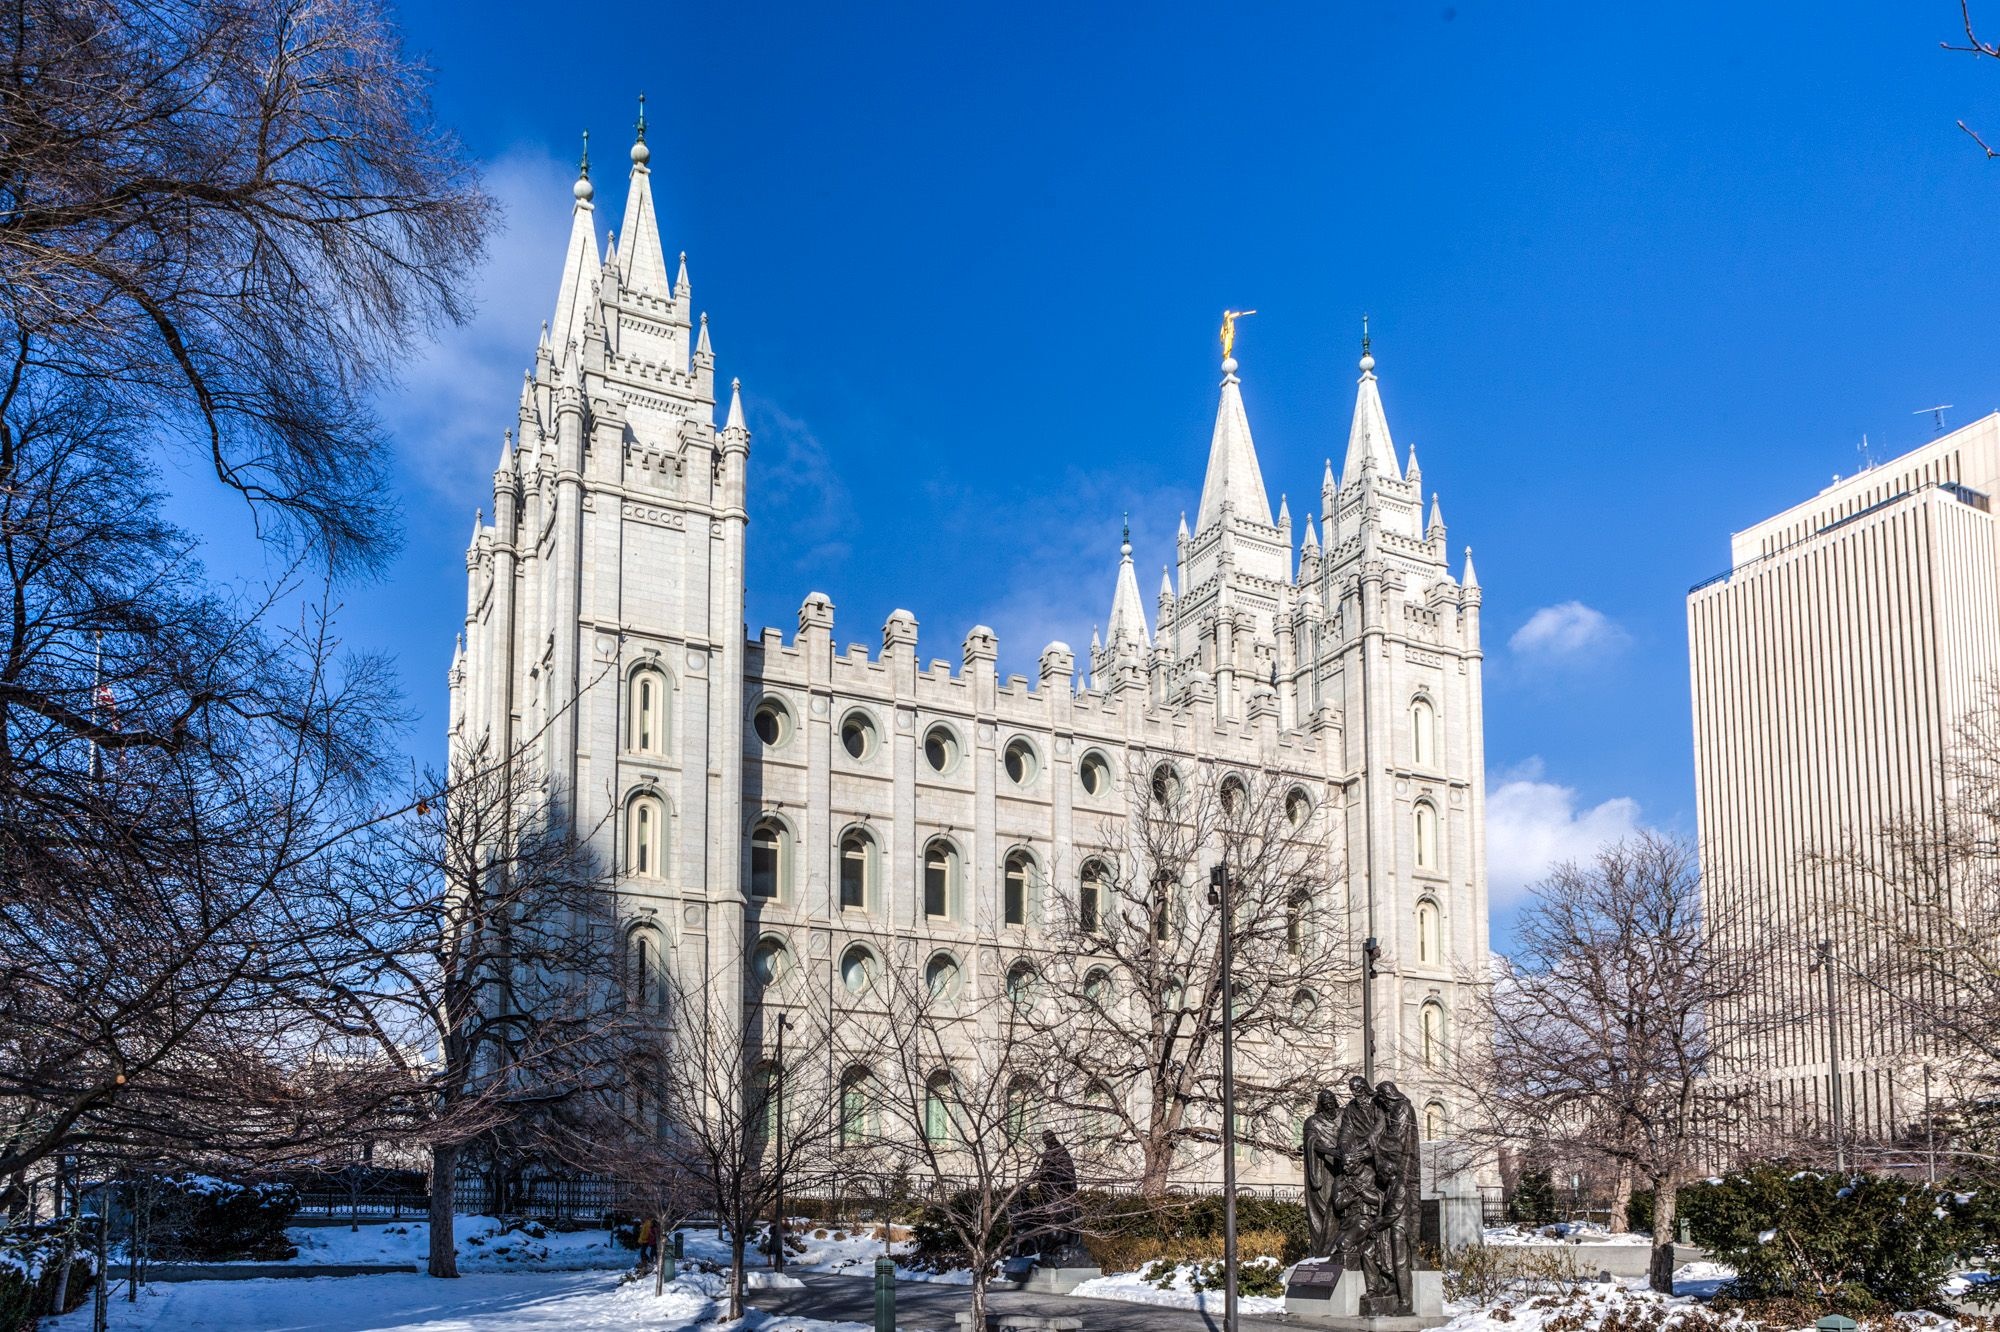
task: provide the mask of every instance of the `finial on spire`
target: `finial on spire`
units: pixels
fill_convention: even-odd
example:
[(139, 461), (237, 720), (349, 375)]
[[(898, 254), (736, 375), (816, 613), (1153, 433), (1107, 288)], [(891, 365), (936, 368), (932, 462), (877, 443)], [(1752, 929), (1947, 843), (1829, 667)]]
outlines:
[(1369, 327), (1369, 316), (1364, 311), (1363, 320), (1362, 355), (1359, 364), (1359, 368), (1364, 374), (1372, 372), (1375, 366), (1375, 360), (1372, 355)]
[(1129, 558), (1131, 551), (1129, 519), (1129, 510), (1123, 516), (1121, 536), (1121, 553), (1123, 557)]
[(573, 187), (573, 195), (578, 202), (587, 204), (593, 199), (594, 189), (589, 177), (589, 133), (586, 129), (582, 134), (582, 146), (578, 178)]
[(645, 94), (641, 93), (638, 98), (638, 116), (635, 126), (635, 141), (630, 153), (631, 160), (637, 166), (644, 166), (649, 162), (650, 150), (646, 142)]

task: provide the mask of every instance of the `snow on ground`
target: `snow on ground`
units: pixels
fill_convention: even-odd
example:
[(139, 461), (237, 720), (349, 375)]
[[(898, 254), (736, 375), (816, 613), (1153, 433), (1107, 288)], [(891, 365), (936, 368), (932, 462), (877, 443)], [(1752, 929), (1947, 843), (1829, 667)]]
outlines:
[[(455, 1219), (454, 1234), (461, 1273), (622, 1269), (636, 1265), (635, 1252), (618, 1245), (607, 1230), (595, 1229), (566, 1233), (544, 1229), (539, 1237), (519, 1231), (503, 1234), (495, 1218), (465, 1215)], [(308, 1264), (394, 1264), (424, 1266), (428, 1257), (429, 1227), (425, 1220), (364, 1224), (356, 1231), (344, 1226), (291, 1227), (286, 1235), (300, 1250), (292, 1262)]]
[(1683, 1265), (1673, 1273), (1674, 1294), (1704, 1299), (1712, 1298), (1737, 1275), (1735, 1269), (1727, 1265), (1708, 1261), (1695, 1261)]
[[(1172, 1282), (1165, 1288), (1145, 1279), (1139, 1272), (1127, 1272), (1090, 1279), (1079, 1284), (1071, 1294), (1081, 1297), (1119, 1300), (1129, 1302), (1218, 1313), (1224, 1309), (1224, 1293), (1219, 1290), (1195, 1291), (1189, 1287), (1195, 1265), (1182, 1263), (1174, 1269)], [(1283, 1313), (1286, 1305), (1281, 1297), (1239, 1296), (1238, 1307), (1242, 1315)]]
[[(158, 1283), (144, 1288), (136, 1305), (119, 1296), (109, 1303), (112, 1332), (626, 1332), (687, 1332), (724, 1326), (721, 1279), (704, 1273), (683, 1277), (655, 1296), (650, 1278), (626, 1283), (604, 1271), (478, 1274), (450, 1282), (404, 1273), (354, 1277)], [(736, 1326), (761, 1332), (869, 1332), (867, 1326), (757, 1313)], [(43, 1321), (45, 1332), (82, 1332), (91, 1326), (89, 1304), (67, 1316)]]
[(1632, 1232), (1613, 1233), (1591, 1223), (1571, 1222), (1535, 1227), (1509, 1225), (1485, 1228), (1483, 1235), (1484, 1242), (1490, 1245), (1546, 1244), (1551, 1242), (1650, 1246), (1652, 1241), (1649, 1235)]

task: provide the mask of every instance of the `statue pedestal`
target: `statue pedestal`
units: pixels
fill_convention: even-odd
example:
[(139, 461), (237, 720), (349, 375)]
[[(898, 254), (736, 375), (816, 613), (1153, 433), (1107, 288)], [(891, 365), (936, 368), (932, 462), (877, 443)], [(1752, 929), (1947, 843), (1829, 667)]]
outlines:
[(1443, 1325), (1447, 1320), (1443, 1313), (1442, 1273), (1420, 1270), (1413, 1272), (1413, 1313), (1374, 1313), (1369, 1310), (1382, 1304), (1380, 1297), (1367, 1297), (1362, 1272), (1345, 1270), (1337, 1259), (1320, 1259), (1299, 1263), (1288, 1282), (1285, 1297), (1287, 1314), (1302, 1321), (1347, 1332), (1418, 1332)]

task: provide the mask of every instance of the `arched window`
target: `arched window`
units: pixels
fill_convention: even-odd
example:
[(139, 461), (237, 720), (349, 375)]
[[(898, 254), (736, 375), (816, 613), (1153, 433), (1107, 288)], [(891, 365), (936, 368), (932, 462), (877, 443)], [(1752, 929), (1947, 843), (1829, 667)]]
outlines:
[(1032, 1086), (1026, 1078), (1016, 1078), (1007, 1087), (1005, 1101), (1006, 1128), (1009, 1141), (1016, 1143), (1025, 1141), (1034, 1127), (1035, 1115), (1035, 1099)]
[(1169, 764), (1161, 763), (1154, 769), (1151, 780), (1151, 790), (1155, 802), (1161, 809), (1171, 809), (1179, 803), (1181, 792), (1180, 779)]
[(1445, 1016), (1442, 1005), (1432, 999), (1423, 1005), (1420, 1014), (1422, 1049), (1422, 1062), (1426, 1068), (1436, 1068), (1443, 1061), (1445, 1032), (1444, 1024)]
[(856, 1065), (846, 1070), (841, 1077), (840, 1098), (839, 1143), (844, 1148), (858, 1148), (866, 1145), (874, 1133), (874, 1111), (873, 1078), (869, 1068)]
[(840, 964), (840, 973), (843, 985), (851, 993), (859, 995), (869, 990), (874, 982), (877, 966), (875, 957), (866, 946), (858, 944), (851, 946), (843, 953)]
[(775, 1065), (769, 1061), (761, 1061), (752, 1068), (748, 1080), (745, 1119), (761, 1144), (772, 1140), (776, 1135), (779, 1112), (779, 1081)]
[(953, 914), (960, 876), (960, 863), (957, 851), (951, 842), (943, 838), (936, 838), (926, 845), (924, 863), (924, 911), (929, 918), (946, 918)]
[(924, 1133), (927, 1142), (936, 1145), (948, 1142), (951, 1135), (950, 1106), (953, 1084), (950, 1074), (941, 1070), (932, 1074), (926, 1081), (924, 1111)]
[(1093, 750), (1085, 754), (1079, 767), (1079, 780), (1086, 794), (1093, 797), (1103, 796), (1109, 792), (1112, 784), (1112, 775), (1109, 762), (1101, 752)]
[(767, 936), (758, 943), (751, 956), (751, 965), (754, 976), (759, 983), (768, 986), (776, 983), (784, 977), (790, 966), (790, 954), (783, 941), (775, 936)]
[(632, 1004), (637, 1010), (647, 1013), (663, 1013), (666, 1009), (666, 989), (663, 957), (658, 933), (650, 927), (641, 926), (630, 931), (627, 944), (629, 993)]
[(1424, 1137), (1428, 1140), (1440, 1140), (1448, 1135), (1448, 1126), (1445, 1107), (1439, 1102), (1433, 1101), (1426, 1104), (1424, 1111)]
[(1301, 954), (1305, 945), (1307, 932), (1307, 921), (1311, 899), (1310, 890), (1303, 886), (1294, 888), (1287, 898), (1285, 926), (1286, 952), (1295, 957)]
[(1085, 862), (1079, 879), (1077, 920), (1079, 928), (1086, 932), (1095, 932), (1101, 927), (1105, 911), (1108, 906), (1108, 895), (1111, 876), (1108, 867), (1100, 860), (1092, 859)]
[(636, 877), (655, 879), (664, 878), (665, 806), (659, 797), (649, 794), (642, 794), (632, 799), (628, 808), (627, 859), (629, 873)]
[(923, 753), (927, 764), (935, 772), (945, 774), (956, 768), (962, 750), (957, 735), (948, 727), (941, 723), (928, 728), (923, 740)]
[(1084, 979), (1084, 995), (1095, 1007), (1102, 1008), (1111, 1003), (1114, 996), (1114, 983), (1110, 972), (1102, 967), (1094, 967), (1088, 971)]
[(1285, 809), (1288, 824), (1295, 829), (1303, 827), (1312, 814), (1312, 799), (1303, 787), (1294, 787), (1287, 793)]
[(1434, 768), (1436, 763), (1435, 750), (1435, 711), (1429, 699), (1420, 695), (1413, 700), (1410, 706), (1410, 727), (1412, 764), (1418, 768)]
[(1003, 924), (1010, 926), (1024, 926), (1027, 919), (1034, 862), (1031, 855), (1022, 849), (1009, 853), (1004, 862), (1003, 883)]
[(866, 909), (870, 903), (875, 852), (873, 838), (864, 830), (855, 827), (844, 833), (840, 839), (839, 888), (839, 905), (844, 909)]
[(765, 818), (754, 824), (750, 839), (750, 865), (749, 890), (751, 898), (768, 900), (779, 898), (789, 873), (790, 846), (788, 833), (784, 825), (774, 818)]
[(1294, 1026), (1303, 1030), (1310, 1030), (1317, 1022), (1319, 1006), (1317, 999), (1310, 990), (1300, 989), (1292, 996), (1291, 1017)]
[(1415, 864), (1418, 869), (1435, 872), (1441, 868), (1436, 809), (1427, 801), (1421, 801), (1414, 807), (1413, 826), (1415, 846)]
[(1108, 1144), (1118, 1136), (1119, 1130), (1115, 1099), (1109, 1087), (1100, 1082), (1092, 1082), (1085, 1091), (1082, 1127), (1086, 1141), (1098, 1144)]
[(1034, 781), (1039, 769), (1039, 759), (1034, 747), (1027, 739), (1018, 737), (1008, 743), (1003, 753), (1003, 764), (1009, 780), (1017, 786), (1028, 786)]
[(958, 994), (961, 972), (957, 959), (948, 952), (940, 952), (933, 955), (926, 966), (926, 981), (931, 997), (935, 1000), (949, 1000)]
[(1441, 960), (1441, 944), (1440, 913), (1437, 903), (1426, 897), (1418, 902), (1416, 914), (1418, 941), (1418, 959), (1419, 963), (1436, 964)]
[(1173, 875), (1165, 871), (1156, 871), (1152, 879), (1152, 892), (1153, 932), (1156, 940), (1166, 941), (1172, 938), (1174, 919), (1179, 903), (1178, 885)]
[(657, 668), (648, 666), (635, 671), (630, 678), (628, 694), (629, 748), (634, 753), (658, 756), (667, 753), (669, 741), (669, 710), (670, 692), (665, 674)]
[(876, 727), (867, 713), (856, 710), (848, 713), (841, 722), (840, 735), (842, 746), (846, 753), (855, 760), (865, 760), (874, 752), (876, 741)]
[(1031, 964), (1025, 961), (1019, 961), (1012, 966), (1006, 974), (1005, 983), (1006, 995), (1010, 1002), (1018, 1007), (1032, 1002), (1036, 979), (1036, 974)]
[(782, 700), (774, 696), (766, 696), (758, 701), (752, 716), (753, 731), (760, 742), (768, 748), (777, 748), (789, 740), (794, 729), (791, 712)]
[(1248, 794), (1246, 785), (1240, 777), (1232, 774), (1224, 778), (1220, 786), (1220, 800), (1224, 815), (1231, 819), (1240, 819), (1244, 814), (1248, 805)]

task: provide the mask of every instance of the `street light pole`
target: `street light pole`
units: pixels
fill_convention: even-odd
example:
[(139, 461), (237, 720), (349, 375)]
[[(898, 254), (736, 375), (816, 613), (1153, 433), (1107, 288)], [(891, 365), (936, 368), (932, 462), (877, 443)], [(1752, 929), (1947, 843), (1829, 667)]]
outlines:
[(1362, 998), (1363, 1052), (1363, 1077), (1372, 1087), (1375, 1083), (1375, 1031), (1373, 983), (1376, 977), (1376, 963), (1380, 953), (1379, 940), (1372, 936), (1365, 939), (1363, 946), (1364, 960)]
[(784, 1038), (789, 1016), (781, 1011), (777, 1016), (776, 1065), (773, 1075), (773, 1085), (775, 1129), (775, 1166), (777, 1173), (772, 1238), (773, 1243), (772, 1268), (782, 1272), (784, 1265), (784, 1168), (783, 1145), (784, 1126), (783, 1099), (785, 1075), (784, 1054)]
[(1231, 876), (1225, 864), (1216, 864), (1211, 871), (1211, 903), (1219, 907), (1221, 923), (1220, 955), (1222, 1019), (1222, 1125), (1224, 1192), (1224, 1260), (1225, 1300), (1223, 1332), (1238, 1332), (1238, 1266), (1236, 1192), (1236, 1140), (1234, 1110), (1233, 1027), (1233, 916), (1231, 894)]
[(1831, 940), (1823, 939), (1818, 943), (1818, 956), (1808, 970), (1823, 970), (1826, 994), (1826, 1013), (1831, 1117), (1837, 1171), (1844, 1174), (1847, 1168), (1844, 1141), (1844, 1118), (1839, 1049), (1836, 991)]

